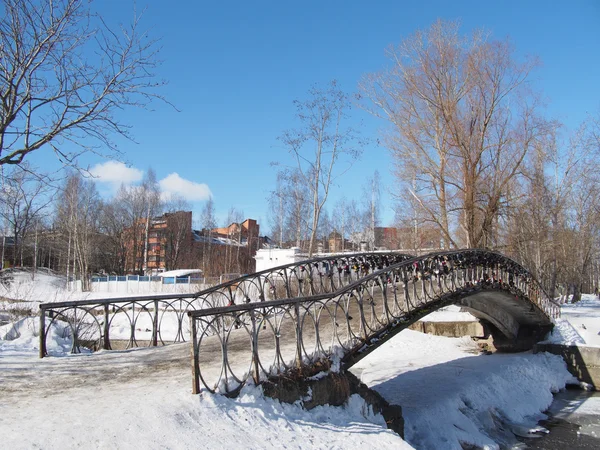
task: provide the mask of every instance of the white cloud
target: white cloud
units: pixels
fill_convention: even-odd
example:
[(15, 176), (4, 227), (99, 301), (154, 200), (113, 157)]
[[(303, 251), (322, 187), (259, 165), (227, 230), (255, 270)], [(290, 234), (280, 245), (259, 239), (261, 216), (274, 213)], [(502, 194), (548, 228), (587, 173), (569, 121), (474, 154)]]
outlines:
[(170, 198), (173, 194), (181, 197), (188, 201), (199, 201), (208, 200), (212, 194), (209, 188), (206, 184), (193, 182), (180, 177), (178, 173), (172, 173), (158, 182), (159, 184), (164, 198)]
[(111, 184), (117, 187), (123, 184), (128, 185), (140, 181), (143, 176), (143, 171), (139, 170), (139, 169), (127, 167), (124, 163), (115, 161), (108, 161), (104, 163), (96, 165), (90, 169), (90, 173), (96, 178), (96, 181)]

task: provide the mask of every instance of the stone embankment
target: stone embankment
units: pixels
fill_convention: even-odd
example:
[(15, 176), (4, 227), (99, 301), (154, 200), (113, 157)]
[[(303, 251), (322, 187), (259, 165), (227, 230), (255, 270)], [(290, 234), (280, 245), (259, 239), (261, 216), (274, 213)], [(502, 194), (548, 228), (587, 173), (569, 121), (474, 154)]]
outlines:
[(547, 352), (562, 356), (567, 365), (568, 370), (580, 381), (588, 384), (593, 389), (597, 391), (600, 390), (600, 348), (596, 347), (574, 346), (567, 346), (558, 344), (542, 343), (537, 343), (533, 349), (534, 353), (543, 352)]
[(482, 324), (478, 321), (464, 321), (442, 322), (437, 321), (433, 322), (429, 321), (418, 321), (410, 326), (409, 329), (410, 329), (424, 333), (447, 337), (455, 337), (470, 336), (476, 338), (486, 338), (486, 333)]
[(357, 377), (347, 370), (336, 372), (330, 370), (330, 364), (327, 360), (320, 364), (315, 364), (311, 370), (316, 373), (312, 376), (298, 371), (297, 373), (291, 372), (284, 375), (273, 377), (262, 383), (263, 391), (265, 395), (283, 402), (300, 404), (304, 408), (309, 410), (317, 406), (325, 405), (338, 406), (345, 404), (351, 395), (356, 394), (360, 395), (376, 414), (380, 413), (385, 419), (387, 427), (404, 438), (404, 421), (402, 415), (402, 410), (400, 406), (390, 404), (379, 394), (362, 383)]

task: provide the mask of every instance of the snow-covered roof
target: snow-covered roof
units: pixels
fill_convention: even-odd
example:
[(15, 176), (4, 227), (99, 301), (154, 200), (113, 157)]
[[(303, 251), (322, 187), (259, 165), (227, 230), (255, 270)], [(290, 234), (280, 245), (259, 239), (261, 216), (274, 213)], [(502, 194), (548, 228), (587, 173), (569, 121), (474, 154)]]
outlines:
[(183, 277), (190, 276), (196, 274), (202, 274), (202, 270), (200, 269), (177, 269), (179, 270), (174, 270), (163, 272), (158, 274), (158, 276), (163, 277)]

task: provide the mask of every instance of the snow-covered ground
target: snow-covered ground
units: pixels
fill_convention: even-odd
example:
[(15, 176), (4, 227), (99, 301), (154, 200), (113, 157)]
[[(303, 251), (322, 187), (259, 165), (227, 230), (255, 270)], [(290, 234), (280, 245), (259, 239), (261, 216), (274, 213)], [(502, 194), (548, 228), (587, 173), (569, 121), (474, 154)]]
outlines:
[[(459, 449), (462, 445), (497, 448), (514, 440), (513, 433), (527, 436), (550, 405), (553, 393), (576, 381), (569, 374), (560, 358), (550, 354), (480, 355), (470, 338), (443, 338), (406, 330), (356, 365), (353, 370), (366, 383), (389, 400), (404, 407), (406, 441), (387, 429), (381, 416), (373, 414), (360, 397), (353, 397), (346, 407), (319, 407), (310, 411), (265, 398), (258, 387), (248, 386), (236, 400), (205, 393), (191, 395), (191, 373), (188, 344), (70, 356), (58, 329), (50, 345), (52, 353), (64, 357), (37, 359), (36, 319), (24, 319), (0, 328), (0, 448), (106, 448), (183, 449), (188, 448), (287, 449), (326, 448), (340, 449), (377, 448), (406, 448)], [(600, 300), (586, 295), (580, 304), (563, 306), (563, 317), (549, 341), (600, 346)], [(433, 315), (434, 320), (467, 320), (455, 307)], [(580, 405), (580, 410), (600, 417), (600, 404)]]
[[(137, 296), (147, 296), (174, 293), (185, 293), (196, 292), (208, 286), (203, 284), (167, 284), (142, 282), (132, 281), (128, 287), (126, 282), (121, 283), (124, 287), (118, 287), (116, 282), (105, 283), (104, 289), (96, 292), (85, 292), (66, 290), (66, 277), (39, 272), (34, 274), (30, 272), (18, 270), (11, 271), (11, 283), (0, 283), (0, 298), (31, 302), (33, 307), (37, 309), (37, 304), (51, 302), (85, 300)], [(187, 274), (191, 271), (171, 271), (169, 277), (178, 276), (183, 273)], [(106, 292), (109, 283), (115, 292)], [(147, 286), (143, 289), (139, 287), (140, 283)]]

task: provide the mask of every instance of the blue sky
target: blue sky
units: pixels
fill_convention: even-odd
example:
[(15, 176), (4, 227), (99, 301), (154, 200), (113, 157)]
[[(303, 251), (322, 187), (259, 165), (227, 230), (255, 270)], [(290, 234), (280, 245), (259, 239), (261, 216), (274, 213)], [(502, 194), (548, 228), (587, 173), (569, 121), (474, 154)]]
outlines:
[[(285, 161), (289, 156), (276, 139), (284, 130), (295, 126), (293, 100), (303, 98), (312, 84), (337, 79), (345, 90), (354, 91), (362, 74), (382, 69), (386, 63), (384, 51), (389, 44), (397, 44), (416, 30), (428, 27), (437, 18), (461, 20), (463, 33), (482, 26), (492, 32), (495, 39), (512, 38), (519, 56), (538, 55), (544, 65), (533, 74), (536, 85), (548, 99), (547, 114), (574, 128), (590, 113), (600, 114), (600, 2), (595, 0), (561, 2), (547, 1), (376, 1), (228, 2), (136, 0), (138, 11), (146, 7), (142, 24), (153, 36), (161, 38), (161, 65), (158, 75), (169, 82), (162, 92), (179, 110), (157, 103), (152, 111), (128, 110), (123, 115), (138, 143), (119, 141), (124, 160), (132, 170), (125, 173), (112, 170), (120, 181), (153, 167), (165, 188), (188, 194), (197, 217), (208, 192), (212, 193), (219, 222), (223, 223), (231, 206), (243, 211), (245, 216), (258, 219), (266, 233), (268, 211), (267, 198), (274, 185), (275, 173), (271, 161)], [(342, 195), (360, 200), (363, 184), (376, 169), (380, 172), (382, 184), (382, 225), (391, 225), (393, 218), (391, 199), (385, 188), (394, 186), (389, 170), (393, 161), (386, 150), (372, 143), (364, 151), (363, 157), (335, 188), (330, 206)], [(102, 0), (93, 6), (112, 23), (130, 21), (134, 4), (128, 0)], [(364, 121), (364, 134), (377, 139), (377, 129), (386, 126), (355, 107), (352, 114)], [(43, 152), (30, 159), (33, 164), (48, 166), (49, 155)], [(106, 162), (91, 156), (81, 161), (92, 166)], [(110, 183), (99, 183), (100, 191), (110, 193)]]

